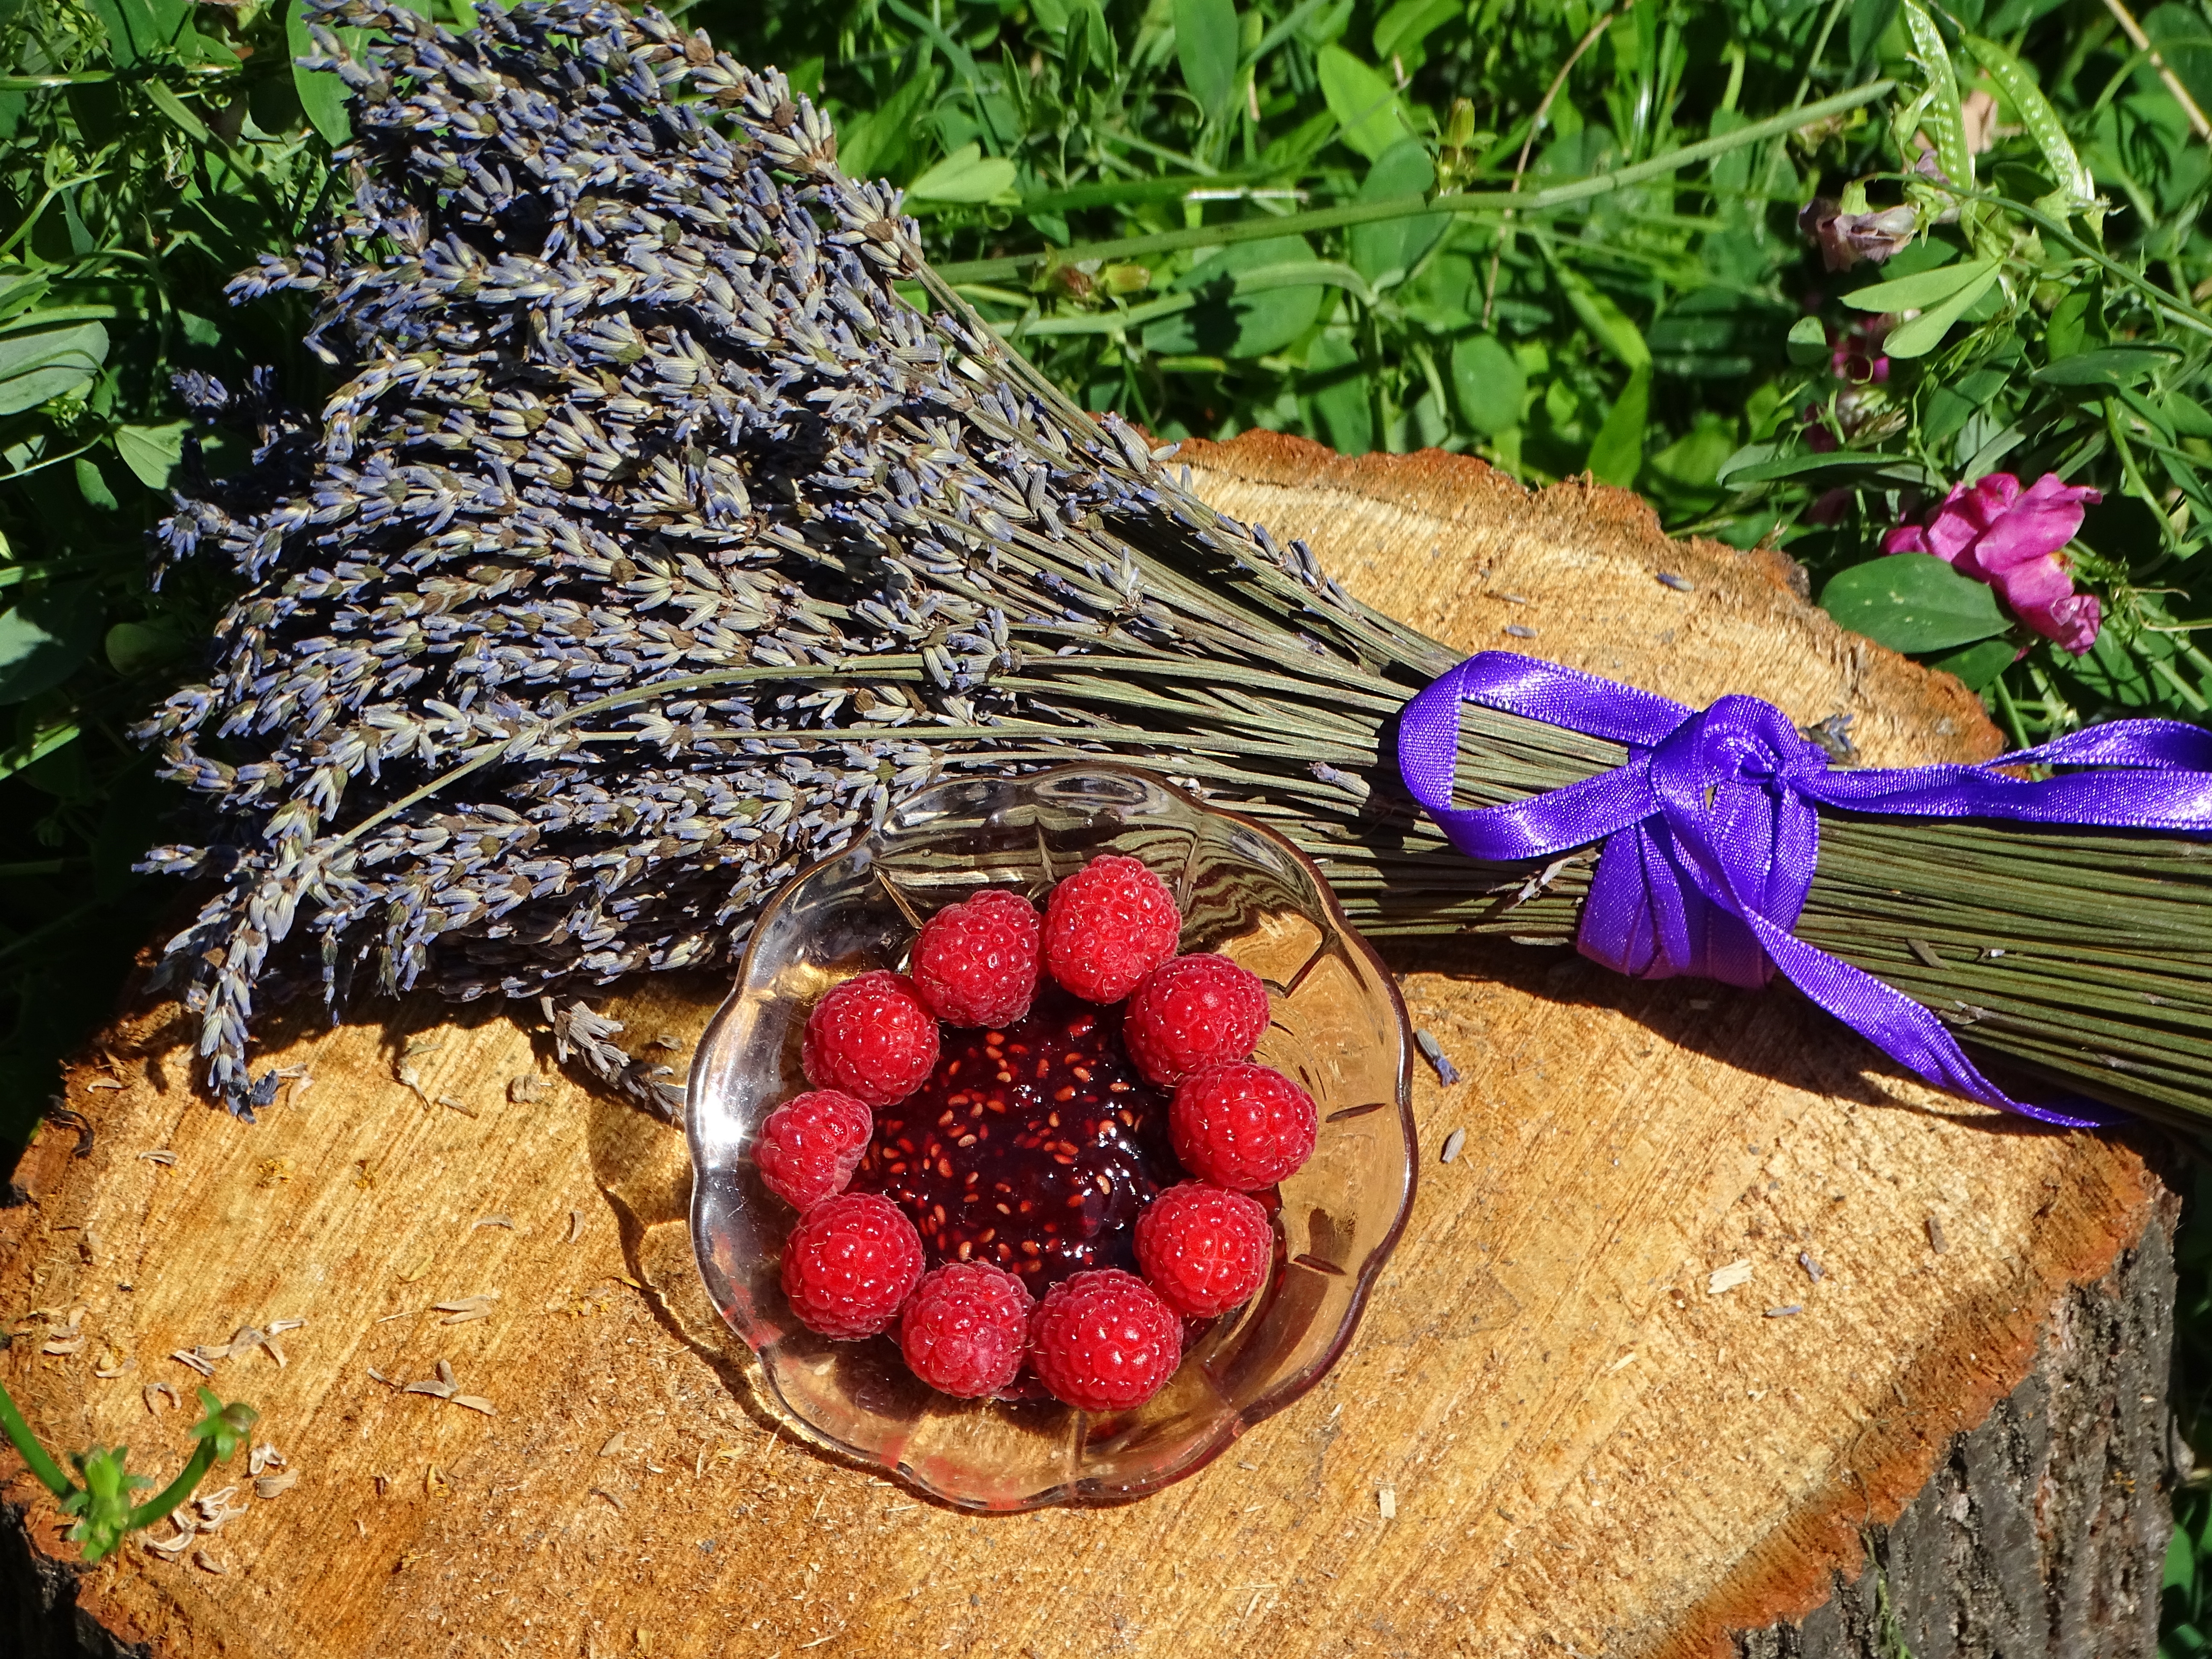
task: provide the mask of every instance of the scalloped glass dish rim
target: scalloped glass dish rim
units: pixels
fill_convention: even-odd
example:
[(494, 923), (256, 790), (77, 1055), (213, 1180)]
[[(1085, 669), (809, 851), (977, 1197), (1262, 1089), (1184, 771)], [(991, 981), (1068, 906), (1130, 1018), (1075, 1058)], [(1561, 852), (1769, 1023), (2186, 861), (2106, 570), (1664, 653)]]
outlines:
[[(1156, 771), (1102, 760), (1044, 769), (1020, 778), (1026, 784), (1076, 774), (1128, 776), (1170, 794), (1194, 813), (1231, 822), (1271, 842), (1307, 874), (1342, 940), (1360, 956), (1387, 995), (1401, 1038), (1394, 1106), (1409, 1155), (1404, 1192), (1388, 1227), (1354, 1276), (1346, 1313), (1332, 1339), (1305, 1369), (1278, 1388), (1224, 1414), (1219, 1425), (1182, 1462), (1148, 1480), (1111, 1489), (1085, 1488), (1079, 1479), (1042, 1489), (1014, 1504), (981, 1502), (935, 1485), (903, 1465), (887, 1463), (817, 1427), (791, 1405), (764, 1359), (753, 1385), (769, 1398), (775, 1420), (811, 1448), (855, 1466), (887, 1474), (933, 1499), (972, 1513), (1012, 1514), (1050, 1507), (1108, 1507), (1140, 1499), (1198, 1473), (1235, 1443), (1247, 1430), (1297, 1401), (1332, 1370), (1358, 1331), (1376, 1280), (1403, 1237), (1418, 1190), (1418, 1132), (1411, 1110), (1412, 1026), (1396, 980), (1373, 946), (1347, 919), (1330, 884), (1315, 861), (1273, 828), (1246, 814), (1199, 800)], [(762, 910), (732, 979), (730, 991), (707, 1024), (694, 1050), (692, 1075), (701, 1074), (700, 1059), (714, 1048), (750, 976), (758, 941), (771, 935), (768, 924), (814, 878), (851, 858), (861, 843), (883, 833), (874, 828), (794, 874)], [(763, 1348), (727, 1317), (714, 1291), (702, 1237), (702, 1212), (709, 1197), (696, 1124), (687, 1099), (686, 1136), (692, 1163), (692, 1192), (686, 1216), (694, 1264), (719, 1319), (758, 1359)], [(957, 788), (975, 781), (955, 779), (935, 784), (900, 803), (900, 810), (912, 810), (938, 790)]]

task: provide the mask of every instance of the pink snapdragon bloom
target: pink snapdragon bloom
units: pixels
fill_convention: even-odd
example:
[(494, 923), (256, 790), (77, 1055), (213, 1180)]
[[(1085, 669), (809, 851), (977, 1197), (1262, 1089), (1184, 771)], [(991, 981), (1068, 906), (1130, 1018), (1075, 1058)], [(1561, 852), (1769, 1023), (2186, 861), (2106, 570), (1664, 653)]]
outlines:
[(2094, 595), (2076, 593), (2062, 550), (2081, 527), (2084, 505), (2102, 499), (2094, 488), (2064, 486), (2055, 474), (2046, 474), (2024, 490), (2014, 475), (1995, 472), (1971, 483), (1960, 483), (1919, 524), (1901, 525), (1884, 538), (1884, 553), (1921, 552), (1942, 559), (1961, 573), (1994, 586), (2021, 623), (2079, 657), (2091, 649), (2101, 625), (2100, 606)]

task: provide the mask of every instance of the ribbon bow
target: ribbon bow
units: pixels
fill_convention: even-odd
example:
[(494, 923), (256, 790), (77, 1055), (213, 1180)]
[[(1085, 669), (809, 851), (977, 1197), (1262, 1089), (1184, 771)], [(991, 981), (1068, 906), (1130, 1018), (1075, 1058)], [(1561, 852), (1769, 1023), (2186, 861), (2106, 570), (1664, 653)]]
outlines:
[[(1602, 842), (1576, 941), (1583, 956), (1640, 979), (1693, 975), (1757, 988), (1778, 969), (1809, 997), (1927, 1081), (1990, 1105), (2065, 1127), (2101, 1127), (2114, 1116), (2084, 1102), (2065, 1112), (2014, 1101), (1982, 1075), (1935, 1014), (1892, 987), (1793, 935), (1817, 866), (1820, 804), (1858, 813), (2212, 832), (2212, 732), (2179, 721), (2114, 721), (1982, 763), (1840, 771), (1772, 705), (1751, 696), (1727, 696), (1701, 712), (1649, 692), (1509, 653), (1481, 653), (1430, 684), (1401, 714), (1398, 760), (1406, 785), (1461, 853), (1492, 862), (1540, 860)], [(1514, 803), (1474, 811), (1451, 807), (1462, 700), (1626, 745), (1630, 758), (1613, 770)], [(2027, 781), (1994, 769), (2029, 763), (2102, 769)]]

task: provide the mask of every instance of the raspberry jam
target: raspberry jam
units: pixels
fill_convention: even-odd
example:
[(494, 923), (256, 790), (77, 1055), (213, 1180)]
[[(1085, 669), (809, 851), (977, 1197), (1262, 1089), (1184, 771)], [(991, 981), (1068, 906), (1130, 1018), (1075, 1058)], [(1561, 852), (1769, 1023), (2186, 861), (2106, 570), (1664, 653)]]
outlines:
[(1120, 1010), (1081, 1001), (1047, 982), (1028, 1016), (1002, 1030), (946, 1031), (938, 1066), (921, 1090), (900, 1103), (876, 1109), (873, 1136), (850, 1190), (877, 1192), (901, 1205), (917, 1224), (929, 1267), (951, 1261), (984, 1261), (1019, 1274), (1034, 1296), (1080, 1271), (1102, 1267), (1136, 1271), (1133, 1232), (1139, 1213), (1156, 1194), (1185, 1177), (1168, 1141), (1166, 1098), (1139, 1075), (1124, 1054)]

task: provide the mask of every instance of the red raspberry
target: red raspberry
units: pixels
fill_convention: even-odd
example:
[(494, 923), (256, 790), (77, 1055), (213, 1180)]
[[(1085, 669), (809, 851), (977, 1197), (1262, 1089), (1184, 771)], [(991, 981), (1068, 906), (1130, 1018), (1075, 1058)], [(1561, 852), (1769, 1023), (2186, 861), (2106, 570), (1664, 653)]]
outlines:
[(1221, 955), (1200, 954), (1174, 958), (1155, 969), (1131, 994), (1125, 1013), (1123, 1034), (1128, 1054), (1147, 1079), (1170, 1087), (1206, 1064), (1248, 1059), (1271, 1018), (1268, 994), (1259, 976)]
[(912, 981), (901, 974), (881, 970), (862, 973), (832, 988), (821, 999), (807, 1018), (801, 1062), (806, 1079), (818, 1088), (839, 1089), (871, 1106), (890, 1105), (913, 1092), (928, 1076), (939, 1057), (939, 1030), (936, 1019), (917, 995)]
[(1041, 921), (1034, 906), (1018, 894), (993, 890), (941, 909), (924, 924), (912, 950), (912, 976), (920, 999), (943, 1020), (958, 1028), (1000, 1028), (1020, 1019), (1029, 1010), (1039, 982)]
[(786, 1242), (781, 1265), (781, 1283), (793, 1314), (806, 1328), (835, 1340), (872, 1336), (886, 1328), (897, 1316), (922, 1272), (923, 1253), (919, 1233), (903, 1210), (873, 1193), (847, 1193), (819, 1202), (799, 1220)]
[(1176, 1090), (1170, 1108), (1170, 1133), (1178, 1159), (1195, 1176), (1222, 1187), (1250, 1192), (1273, 1186), (1300, 1169), (1315, 1148), (1318, 1127), (1317, 1109), (1309, 1094), (1279, 1072), (1249, 1062), (1224, 1062), (1208, 1066), (1187, 1077)]
[(980, 1262), (952, 1262), (924, 1274), (902, 1316), (899, 1340), (907, 1364), (917, 1377), (935, 1390), (963, 1399), (994, 1394), (1013, 1382), (1023, 1364), (1032, 1298), (1019, 1279), (1009, 1272)]
[(1140, 1405), (1163, 1388), (1181, 1361), (1181, 1323), (1174, 1311), (1139, 1278), (1116, 1268), (1079, 1273), (1049, 1290), (1030, 1319), (1029, 1360), (1037, 1377), (1054, 1397), (1079, 1409), (1097, 1412), (1124, 1410)]
[(1059, 884), (1050, 895), (1044, 929), (1044, 962), (1055, 981), (1079, 998), (1108, 1005), (1122, 1000), (1154, 969), (1174, 955), (1180, 939), (1181, 918), (1164, 884), (1137, 859), (1103, 854)]
[(1134, 1247), (1145, 1279), (1171, 1309), (1195, 1317), (1212, 1317), (1248, 1300), (1264, 1283), (1272, 1261), (1275, 1235), (1267, 1212), (1260, 1203), (1244, 1194), (1197, 1182), (1185, 1182), (1158, 1194), (1138, 1218)]
[(775, 1110), (764, 1122), (752, 1150), (752, 1158), (769, 1188), (802, 1212), (845, 1188), (866, 1151), (872, 1133), (873, 1119), (866, 1105), (849, 1095), (832, 1089), (800, 1094)]

